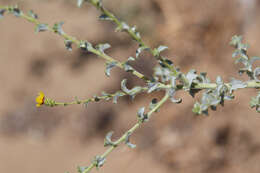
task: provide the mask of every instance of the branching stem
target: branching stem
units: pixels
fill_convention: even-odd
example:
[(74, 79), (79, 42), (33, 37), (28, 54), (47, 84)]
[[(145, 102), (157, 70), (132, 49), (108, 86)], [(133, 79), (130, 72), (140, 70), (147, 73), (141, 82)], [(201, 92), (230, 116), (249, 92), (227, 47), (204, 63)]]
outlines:
[[(116, 147), (124, 141), (126, 140), (127, 134), (131, 134), (139, 128), (143, 123), (139, 121), (135, 124), (135, 125), (122, 135), (115, 143), (117, 145), (110, 146), (101, 156), (102, 158), (106, 158)], [(154, 108), (147, 113), (148, 119), (149, 119), (154, 112), (155, 112), (168, 100), (169, 96), (170, 95), (166, 94), (165, 95), (157, 104)], [(87, 169), (85, 169), (83, 173), (87, 173), (91, 171), (95, 166), (95, 163), (91, 163), (91, 165), (89, 165)]]

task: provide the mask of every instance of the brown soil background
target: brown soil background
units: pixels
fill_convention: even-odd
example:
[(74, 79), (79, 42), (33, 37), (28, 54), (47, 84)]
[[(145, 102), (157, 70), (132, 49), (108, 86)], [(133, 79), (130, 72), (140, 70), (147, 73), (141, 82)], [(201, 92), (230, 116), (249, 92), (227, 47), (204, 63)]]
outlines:
[[(95, 155), (104, 153), (103, 140), (106, 133), (111, 130), (115, 131), (115, 137), (118, 137), (135, 123), (137, 108), (147, 105), (153, 97), (162, 97), (161, 92), (147, 97), (143, 95), (137, 96), (133, 103), (129, 98), (121, 98), (117, 106), (110, 102), (91, 103), (87, 109), (79, 105), (75, 105), (67, 107), (43, 108), (36, 109), (34, 101), (38, 91), (42, 90), (47, 96), (59, 101), (70, 101), (76, 96), (83, 99), (99, 94), (103, 91), (112, 92), (120, 89), (120, 82), (123, 78), (127, 78), (130, 86), (144, 83), (119, 69), (113, 69), (109, 79), (104, 74), (104, 61), (91, 54), (86, 54), (74, 48), (72, 52), (65, 50), (62, 38), (49, 32), (34, 34), (33, 25), (23, 20), (7, 14), (0, 22), (0, 89), (1, 93), (0, 106), (0, 172), (42, 173), (75, 172), (78, 165), (88, 165)], [(183, 104), (177, 105), (170, 103), (165, 104), (157, 114), (144, 126), (135, 133), (131, 139), (133, 143), (137, 144), (137, 148), (132, 150), (124, 146), (119, 147), (109, 156), (105, 165), (99, 172), (108, 172), (192, 173), (246, 173), (260, 173), (260, 133), (260, 121), (259, 116), (254, 110), (249, 108), (249, 99), (256, 94), (256, 90), (236, 91), (236, 99), (226, 103), (225, 107), (219, 107), (216, 112), (210, 112), (210, 116), (195, 116), (191, 111), (195, 99), (183, 92), (177, 95), (183, 98)], [(229, 81), (231, 77), (240, 78), (237, 72), (239, 65), (235, 65), (231, 55), (233, 50), (228, 44), (232, 35), (241, 34), (250, 45), (249, 54), (253, 56), (260, 55), (259, 45), (260, 41), (260, 1), (248, 0), (198, 0), (194, 1), (182, 0), (104, 0), (105, 6), (130, 24), (137, 25), (145, 41), (154, 47), (163, 44), (171, 48), (163, 54), (168, 57), (185, 72), (192, 68), (202, 72), (207, 71), (213, 82), (218, 75), (222, 75), (225, 81)], [(17, 4), (25, 11), (32, 9), (39, 15), (41, 21), (51, 24), (61, 21), (65, 21), (64, 31), (80, 39), (86, 39), (94, 44), (107, 42), (111, 44), (112, 48), (108, 50), (108, 54), (121, 60), (134, 55), (137, 45), (124, 33), (115, 33), (113, 24), (96, 20), (100, 12), (89, 5), (85, 5), (80, 9), (76, 7), (76, 1), (62, 0), (51, 1), (47, 0), (0, 0), (0, 5)], [(144, 53), (136, 65), (137, 69), (146, 74), (151, 74), (155, 62), (148, 53)]]

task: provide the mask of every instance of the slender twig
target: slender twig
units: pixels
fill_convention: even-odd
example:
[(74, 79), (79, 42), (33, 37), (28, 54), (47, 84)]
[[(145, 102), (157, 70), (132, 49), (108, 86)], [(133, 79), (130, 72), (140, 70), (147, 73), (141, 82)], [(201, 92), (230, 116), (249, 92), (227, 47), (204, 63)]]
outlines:
[[(103, 52), (99, 51), (99, 50), (92, 47), (91, 47), (87, 50), (90, 52), (102, 58), (108, 62), (114, 62), (116, 66), (122, 69), (124, 69), (124, 65), (123, 62), (121, 62), (111, 57)], [(58, 33), (51, 27), (47, 25), (46, 28), (49, 31), (58, 34), (66, 40), (68, 40), (80, 47), (81, 41), (72, 36), (69, 35), (64, 32), (60, 33)], [(28, 15), (20, 11), (20, 13), (19, 17), (23, 18), (30, 22), (35, 24), (36, 25), (42, 24), (39, 20)], [(132, 69), (130, 72), (134, 75), (141, 79), (144, 79), (145, 81), (149, 81), (147, 77), (133, 68)], [(0, 6), (0, 9), (4, 9), (7, 11), (16, 7), (12, 6)]]
[[(121, 62), (100, 51), (99, 50), (94, 48), (90, 48), (88, 51), (100, 57), (109, 62), (116, 62), (116, 66), (122, 69), (124, 69), (123, 64), (123, 62)], [(61, 36), (66, 40), (68, 40), (76, 44), (79, 48), (81, 41), (72, 36), (69, 35), (64, 32), (60, 34), (59, 34), (51, 27), (47, 26), (47, 30), (48, 30)], [(199, 83), (192, 86), (193, 89), (212, 89), (216, 88), (217, 84), (215, 83)], [(30, 22), (35, 24), (36, 25), (43, 24), (40, 21), (20, 11), (20, 17), (25, 19)], [(250, 82), (245, 82), (247, 83), (247, 87), (245, 88), (258, 88), (260, 87), (260, 83), (255, 81), (248, 81)], [(134, 69), (131, 72), (130, 70), (131, 73), (141, 79), (144, 79), (145, 81), (149, 81), (144, 75)], [(0, 6), (0, 9), (4, 9), (7, 11), (15, 7), (13, 6)], [(172, 86), (161, 83), (160, 84), (160, 88), (169, 88)], [(103, 9), (106, 13), (107, 15), (114, 16), (114, 15), (108, 11), (104, 9)], [(120, 23), (120, 21), (115, 17), (114, 17), (115, 23)], [(229, 86), (230, 85), (229, 83), (225, 83), (225, 85)], [(91, 3), (94, 0), (90, 0)], [(177, 88), (181, 88), (183, 87), (179, 87)]]
[[(142, 122), (138, 121), (135, 125), (122, 135), (115, 143), (115, 145), (109, 147), (101, 156), (101, 158), (105, 158), (120, 144), (124, 141), (125, 141), (128, 134), (131, 134), (139, 128), (142, 124)], [(148, 120), (151, 117), (154, 112), (155, 112), (168, 100), (169, 96), (170, 95), (166, 94), (165, 95), (157, 104), (154, 108), (147, 113)], [(83, 173), (87, 173), (89, 172), (96, 166), (95, 163), (91, 163), (88, 167), (88, 168), (83, 171)]]
[[(260, 82), (256, 81), (257, 78), (251, 76), (251, 79), (255, 79), (250, 81), (245, 82), (235, 81), (239, 83), (236, 85), (229, 83), (223, 83), (222, 80), (218, 80), (218, 82), (214, 83), (204, 83), (196, 82), (195, 74), (190, 75), (190, 78), (189, 78), (179, 71), (172, 65), (167, 61), (167, 59), (156, 53), (156, 50), (151, 48), (143, 42), (136, 32), (132, 29), (126, 29), (127, 33), (135, 40), (139, 43), (139, 46), (143, 47), (148, 48), (149, 52), (162, 64), (172, 72), (169, 76), (173, 76), (177, 79), (181, 81), (181, 84), (177, 84), (173, 82), (175, 84), (162, 83), (155, 81), (160, 85), (155, 89), (164, 89), (166, 92), (165, 96), (157, 103), (155, 103), (154, 107), (145, 115), (145, 119), (149, 119), (155, 111), (156, 112), (171, 96), (171, 100), (175, 101), (173, 97), (175, 91), (184, 89), (185, 90), (190, 91), (193, 89), (197, 90), (204, 89), (211, 89), (206, 91), (213, 92), (214, 88), (217, 93), (213, 93), (215, 97), (213, 98), (215, 102), (211, 103), (203, 103), (202, 109), (198, 103), (195, 109), (200, 109), (196, 112), (203, 112), (206, 105), (207, 110), (209, 106), (214, 107), (217, 102), (222, 103), (224, 97), (226, 93), (226, 87), (231, 94), (234, 90), (242, 88), (260, 88)], [(103, 161), (118, 145), (127, 140), (130, 134), (136, 131), (145, 121), (141, 120), (143, 121), (138, 120), (138, 122), (131, 128), (127, 131), (106, 150), (100, 157)], [(110, 95), (97, 96), (88, 99), (82, 100), (77, 100), (70, 102), (56, 102), (53, 100), (46, 98), (50, 106), (67, 105), (89, 103), (87, 102), (97, 101), (101, 99), (109, 99), (116, 94), (108, 94)], [(102, 58), (109, 63), (114, 63), (118, 67), (125, 70), (125, 63), (117, 60), (111, 57), (100, 50), (91, 46), (86, 50)], [(37, 17), (33, 17), (29, 15), (25, 14), (17, 8), (13, 6), (0, 6), (0, 10), (3, 9), (9, 12), (20, 12), (17, 16), (23, 18), (37, 26), (43, 24), (37, 20)], [(54, 33), (58, 34), (66, 40), (69, 40), (70, 42), (75, 44), (79, 47), (81, 47), (82, 41), (75, 38), (63, 32), (59, 32), (53, 27), (49, 27), (47, 24), (45, 29)], [(118, 27), (122, 27), (123, 23), (115, 17), (112, 13), (107, 10), (102, 6), (98, 5), (97, 0), (89, 0), (90, 3), (99, 9), (103, 13), (109, 17), (112, 21), (116, 23)], [(132, 68), (130, 72), (134, 75), (148, 83), (152, 83), (148, 78), (141, 73)], [(101, 166), (96, 162), (92, 162), (86, 169), (84, 169), (83, 173), (87, 173), (95, 167)], [(141, 87), (142, 90), (138, 91), (137, 93), (148, 90), (148, 87)], [(259, 98), (257, 96), (257, 103), (252, 106), (259, 106), (260, 104), (259, 102), (260, 95)], [(43, 94), (40, 99), (41, 104), (45, 101)], [(258, 76), (259, 72), (254, 70), (254, 76)], [(226, 94), (227, 98), (231, 98), (231, 96)], [(126, 92), (121, 95), (126, 95), (129, 93)], [(210, 99), (209, 95), (207, 98)]]
[[(178, 76), (180, 74), (178, 70), (173, 66), (168, 63), (167, 64), (167, 59), (163, 57), (160, 54), (156, 56), (155, 57), (156, 51), (157, 50), (153, 49), (142, 40), (140, 36), (137, 35), (138, 32), (136, 32), (130, 28), (126, 30), (125, 30), (130, 36), (134, 40), (139, 43), (139, 47), (143, 47), (147, 48), (148, 51), (158, 60), (166, 66), (171, 71), (174, 76)], [(104, 14), (108, 16), (109, 16), (110, 20), (116, 24), (117, 26), (117, 27), (121, 28), (124, 22), (119, 20), (115, 15), (108, 10), (106, 9), (102, 6), (100, 6), (97, 0), (89, 0), (86, 2), (88, 2), (94, 6)], [(183, 77), (183, 75), (180, 76), (183, 82), (186, 83), (188, 82), (184, 75)]]
[[(116, 91), (115, 93), (106, 95), (98, 96), (93, 96), (93, 97), (81, 100), (75, 98), (75, 101), (67, 102), (58, 102), (54, 101), (54, 104), (51, 106), (65, 106), (79, 104), (87, 104), (91, 102), (97, 102), (101, 100), (109, 100), (118, 94), (117, 93)], [(193, 89), (199, 89), (197, 90), (204, 89), (216, 89), (217, 85), (216, 83), (198, 83), (193, 86)], [(260, 88), (260, 83), (255, 81), (248, 81), (244, 83), (247, 85), (245, 88)], [(171, 88), (171, 85), (165, 85), (160, 87), (162, 88), (160, 89), (167, 89)], [(128, 94), (122, 91), (119, 91), (121, 95), (119, 96), (123, 96), (128, 95)], [(181, 90), (183, 89), (183, 85), (179, 85), (176, 90)], [(147, 87), (143, 87), (142, 90), (143, 93), (149, 89)], [(229, 88), (232, 86), (230, 85), (232, 84), (228, 83), (223, 84)]]

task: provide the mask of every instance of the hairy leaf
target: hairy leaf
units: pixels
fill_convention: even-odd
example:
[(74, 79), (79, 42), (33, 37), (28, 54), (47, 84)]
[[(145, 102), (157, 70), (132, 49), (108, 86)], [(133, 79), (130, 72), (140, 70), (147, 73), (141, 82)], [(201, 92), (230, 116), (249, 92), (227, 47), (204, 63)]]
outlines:
[(126, 85), (127, 80), (125, 79), (124, 78), (121, 82), (121, 87), (122, 91), (123, 91), (127, 94), (131, 96), (133, 97), (131, 98), (135, 97), (136, 94), (142, 91), (142, 87), (138, 86), (134, 87), (135, 88), (129, 89), (127, 88)]
[(174, 98), (175, 93), (176, 95), (176, 90), (173, 88), (171, 88), (167, 90), (168, 93), (170, 97), (170, 99), (173, 103), (177, 103), (178, 104), (182, 102), (182, 99), (181, 98), (177, 99)]
[(93, 159), (93, 163), (97, 169), (103, 166), (104, 164), (106, 159), (105, 158), (100, 156), (96, 156), (94, 160)]
[(63, 22), (58, 22), (60, 23), (55, 23), (53, 27), (54, 32), (59, 34), (60, 35), (64, 34), (64, 31), (62, 29), (62, 25), (65, 23)]
[(100, 52), (104, 53), (105, 50), (111, 47), (110, 44), (106, 43), (104, 44), (99, 44), (96, 46), (96, 50), (97, 48)]
[(147, 50), (148, 50), (148, 48), (144, 46), (139, 47), (136, 51), (136, 58), (138, 58), (142, 51)]
[(109, 131), (111, 132), (108, 132), (104, 140), (104, 144), (105, 148), (107, 146), (116, 146), (115, 142), (113, 142), (111, 138), (114, 132), (113, 131)]
[(37, 24), (35, 28), (35, 31), (36, 33), (41, 32), (48, 30), (48, 25), (46, 24)]
[(147, 114), (144, 113), (145, 109), (145, 107), (143, 107), (139, 109), (137, 113), (138, 118), (139, 122), (143, 123), (144, 122), (148, 121), (148, 117)]
[(93, 48), (91, 43), (90, 43), (86, 41), (80, 41), (79, 47), (84, 51), (88, 51)]
[(256, 67), (258, 68), (255, 68), (253, 76), (255, 81), (258, 82), (260, 82), (259, 76), (260, 74), (260, 67)]
[(239, 80), (237, 80), (234, 78), (232, 78), (230, 83), (231, 85), (231, 90), (230, 88), (231, 92), (238, 89), (245, 88), (247, 87), (247, 84)]
[(78, 166), (78, 173), (82, 173), (89, 167), (86, 166)]
[(137, 146), (133, 144), (130, 142), (130, 139), (131, 133), (128, 132), (125, 139), (125, 143), (127, 146), (131, 148), (135, 148)]
[(110, 74), (111, 69), (117, 65), (117, 62), (115, 61), (111, 62), (110, 62), (106, 64), (106, 68), (105, 73), (109, 78)]
[(161, 88), (159, 88), (160, 84), (157, 82), (153, 82), (155, 83), (148, 83), (148, 88), (147, 93), (150, 93)]

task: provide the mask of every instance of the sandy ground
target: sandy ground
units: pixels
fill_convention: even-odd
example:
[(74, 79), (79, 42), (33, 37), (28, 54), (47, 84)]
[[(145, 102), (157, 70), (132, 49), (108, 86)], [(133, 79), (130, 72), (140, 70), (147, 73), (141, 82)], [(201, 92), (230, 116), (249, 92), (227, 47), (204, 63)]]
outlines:
[[(59, 101), (71, 101), (76, 96), (81, 99), (90, 97), (103, 91), (112, 92), (117, 91), (120, 87), (120, 82), (123, 78), (127, 78), (130, 86), (144, 84), (134, 77), (118, 69), (113, 69), (109, 78), (104, 75), (104, 61), (91, 54), (86, 54), (74, 47), (71, 53), (64, 48), (63, 39), (49, 32), (34, 34), (33, 25), (23, 20), (7, 14), (0, 22), (0, 89), (1, 93), (0, 106), (0, 172), (42, 173), (51, 172), (76, 172), (76, 166), (87, 166), (95, 156), (104, 152), (103, 141), (105, 134), (109, 131), (114, 130), (117, 138), (136, 122), (136, 113), (139, 108), (148, 104), (153, 97), (161, 98), (161, 93), (156, 93), (147, 97), (143, 95), (137, 96), (134, 102), (127, 98), (121, 98), (117, 105), (110, 102), (102, 102), (91, 104), (86, 108), (80, 105), (50, 108), (42, 107), (36, 109), (34, 100), (39, 90), (44, 91), (47, 96)], [(193, 98), (182, 91), (178, 96), (183, 98), (183, 104), (177, 105), (167, 102), (152, 119), (132, 136), (131, 141), (138, 146), (134, 149), (130, 149), (125, 146), (121, 146), (108, 157), (105, 166), (97, 172), (108, 172), (193, 173), (246, 173), (260, 173), (260, 137), (258, 133), (260, 121), (259, 116), (254, 110), (249, 108), (249, 102), (251, 97), (256, 95), (256, 90), (236, 91), (236, 99), (226, 103), (224, 107), (219, 107), (216, 112), (210, 112), (210, 116), (195, 116), (191, 110), (194, 103), (200, 97)], [(137, 25), (147, 43), (154, 47), (164, 43), (170, 49), (163, 54), (168, 57), (185, 72), (191, 69), (196, 69), (200, 72), (206, 71), (213, 81), (220, 74), (226, 82), (232, 77), (248, 80), (246, 77), (240, 77), (237, 73), (239, 66), (234, 64), (231, 55), (233, 50), (228, 44), (232, 35), (241, 34), (250, 45), (249, 54), (253, 56), (260, 55), (259, 47), (260, 39), (259, 29), (260, 25), (259, 14), (260, 2), (252, 0), (232, 0), (228, 1), (222, 0), (207, 1), (203, 0), (192, 1), (174, 0), (130, 0), (107, 0), (103, 3), (117, 15), (132, 25)], [(83, 40), (88, 40), (94, 44), (108, 42), (113, 46), (107, 53), (120, 60), (125, 60), (130, 56), (134, 56), (137, 45), (124, 33), (114, 33), (114, 26), (108, 22), (97, 21), (99, 12), (89, 5), (85, 5), (80, 9), (76, 7), (76, 1), (60, 0), (55, 1), (45, 0), (0, 0), (1, 5), (17, 4), (25, 11), (32, 9), (39, 15), (40, 20), (46, 23), (53, 24), (60, 21), (64, 21), (64, 30), (71, 35)], [(147, 75), (151, 74), (155, 63), (150, 54), (146, 53), (141, 56), (136, 68)]]

